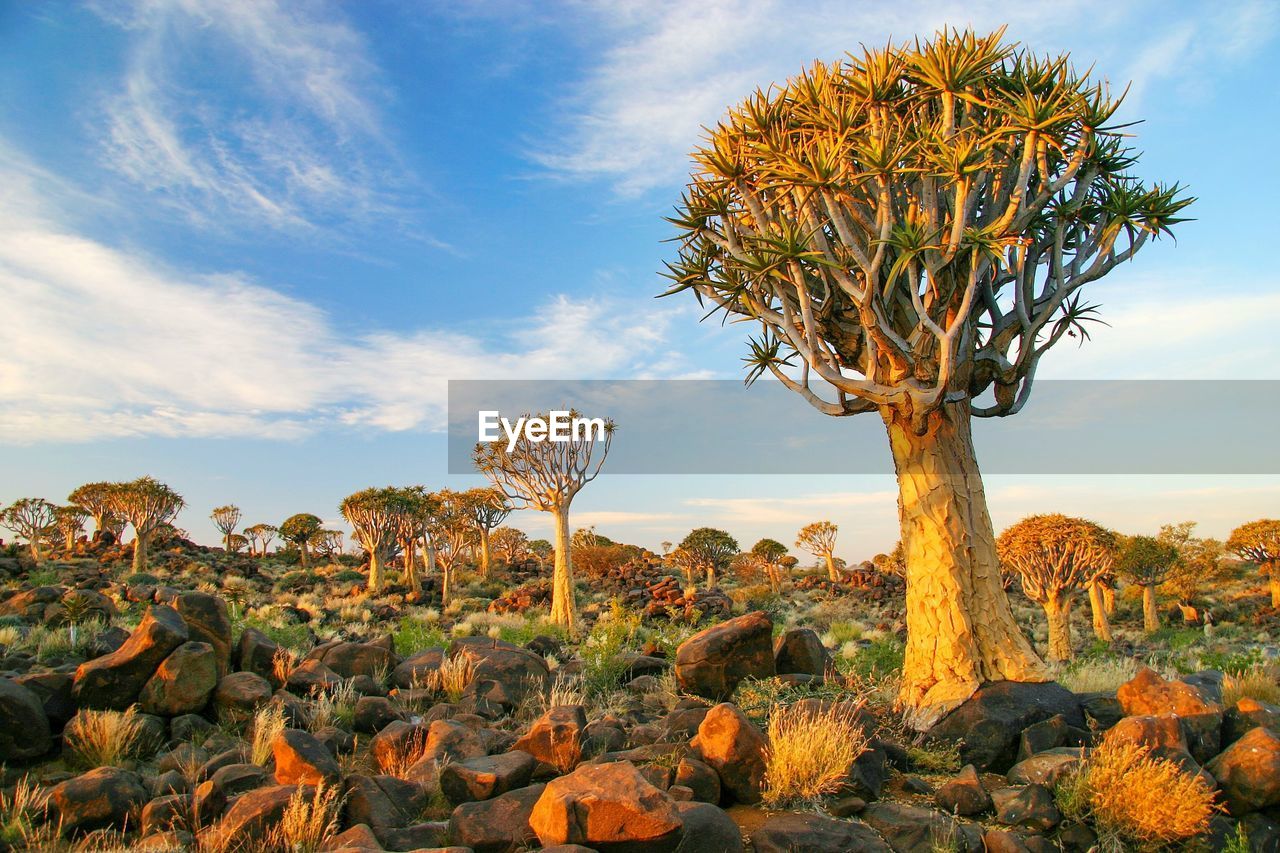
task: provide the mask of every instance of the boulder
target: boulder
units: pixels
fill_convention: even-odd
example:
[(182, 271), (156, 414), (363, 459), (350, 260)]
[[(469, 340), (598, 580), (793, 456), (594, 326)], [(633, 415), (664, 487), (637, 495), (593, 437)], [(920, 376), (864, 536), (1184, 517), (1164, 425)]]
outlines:
[(1068, 725), (1083, 729), (1084, 721), (1079, 700), (1074, 694), (1054, 682), (1039, 683), (1003, 681), (986, 684), (980, 688), (966, 701), (939, 721), (929, 732), (930, 736), (961, 742), (961, 758), (966, 763), (973, 764), (979, 771), (1004, 772), (1015, 762), (1022, 732), (1031, 725), (1061, 714)]
[(713, 768), (701, 761), (690, 757), (686, 757), (681, 759), (675, 770), (672, 781), (674, 785), (687, 787), (691, 790), (696, 801), (716, 805), (721, 801), (721, 788), (719, 775)]
[(1000, 788), (993, 790), (991, 794), (998, 822), (1012, 827), (1039, 832), (1049, 832), (1060, 822), (1062, 817), (1056, 806), (1052, 792), (1047, 788), (1037, 783), (1024, 786)]
[(388, 699), (381, 696), (362, 696), (356, 703), (351, 727), (358, 732), (370, 734), (375, 734), (391, 723), (405, 718), (405, 714)]
[(402, 689), (412, 689), (426, 683), (431, 674), (438, 670), (444, 658), (444, 649), (433, 647), (416, 652), (397, 665), (392, 672), (391, 679), (395, 686)]
[(1280, 707), (1246, 697), (1237, 701), (1236, 705), (1226, 711), (1224, 721), (1222, 736), (1222, 743), (1224, 747), (1233, 743), (1253, 728), (1264, 727), (1280, 734)]
[(1076, 747), (1083, 746), (1089, 739), (1088, 731), (1069, 725), (1063, 715), (1054, 715), (1053, 717), (1027, 727), (1021, 734), (1017, 760), (1021, 761), (1038, 753), (1063, 746)]
[(720, 778), (722, 789), (739, 802), (750, 804), (761, 802), (761, 788), (765, 771), (765, 752), (768, 746), (765, 735), (732, 703), (722, 703), (709, 710), (690, 745), (695, 755), (716, 771)]
[(836, 820), (816, 814), (800, 813), (781, 813), (772, 815), (750, 835), (753, 850), (757, 853), (828, 853), (832, 851), (864, 851), (868, 853), (889, 853), (890, 848), (878, 834), (863, 822)]
[(274, 661), (280, 647), (258, 629), (248, 627), (243, 630), (237, 643), (234, 661), (239, 670), (256, 674), (271, 682), (273, 689), (284, 686), (276, 678)]
[[(72, 693), (73, 673), (53, 671), (29, 673), (12, 678), (13, 683), (29, 690), (36, 696), (43, 708), (51, 732), (55, 734), (60, 732), (67, 721), (76, 713), (77, 709)], [(0, 717), (0, 739), (4, 731), (14, 731)], [(2, 740), (0, 742), (0, 761), (4, 761)], [(39, 733), (38, 722), (31, 731)]]
[(757, 611), (710, 627), (692, 636), (678, 647), (675, 660), (677, 680), (682, 690), (716, 701), (724, 701), (731, 698), (739, 682), (746, 678), (767, 678), (776, 674), (772, 638), (772, 621), (765, 613)]
[(425, 746), (427, 735), (427, 726), (403, 721), (393, 721), (376, 734), (370, 742), (370, 749), (377, 767), (384, 772), (405, 763), (408, 758), (415, 760)]
[(553, 706), (533, 723), (528, 732), (516, 741), (513, 748), (532, 755), (537, 761), (559, 773), (570, 772), (582, 759), (584, 734), (587, 724), (585, 710), (581, 705)]
[(1280, 738), (1269, 729), (1259, 727), (1249, 731), (1219, 755), (1209, 761), (1205, 768), (1217, 781), (1229, 812), (1236, 817), (1280, 805)]
[(299, 789), (295, 784), (260, 788), (247, 792), (236, 799), (217, 824), (207, 828), (200, 833), (201, 849), (228, 849), (240, 845), (246, 849), (254, 849), (255, 842), (261, 842), (279, 823), (290, 800)]
[(383, 844), (390, 844), (389, 831), (401, 828), (411, 823), (423, 810), (427, 803), (427, 797), (421, 786), (415, 783), (385, 775), (371, 776), (352, 774), (345, 779), (343, 813), (345, 822), (349, 824), (367, 824)]
[(543, 845), (578, 843), (604, 853), (670, 853), (679, 845), (682, 822), (671, 798), (649, 783), (630, 762), (583, 765), (572, 773), (549, 782), (535, 805), (529, 823)]
[(141, 812), (139, 831), (144, 836), (183, 828), (188, 824), (191, 807), (191, 798), (189, 794), (174, 794), (157, 797), (146, 803)]
[(277, 735), (272, 744), (272, 749), (275, 762), (275, 779), (278, 785), (306, 784), (310, 785), (333, 784), (340, 780), (341, 772), (332, 754), (310, 733), (294, 729), (286, 729)]
[(957, 853), (983, 853), (982, 828), (933, 810), (895, 802), (879, 802), (868, 805), (861, 816), (865, 822), (875, 829), (895, 853), (909, 853), (943, 849)]
[(9, 678), (0, 678), (0, 763), (23, 762), (40, 757), (49, 751), (52, 746), (51, 727), (43, 704), (35, 692)]
[(545, 693), (550, 679), (550, 672), (545, 659), (533, 651), (501, 640), (484, 637), (467, 637), (454, 640), (447, 651), (450, 658), (462, 656), (470, 662), (472, 669), (472, 688), (480, 682), (491, 682), (497, 686), (484, 692), (485, 697), (509, 710), (515, 707), (529, 694)]
[(196, 591), (186, 591), (176, 597), (172, 604), (187, 625), (190, 640), (207, 643), (212, 649), (219, 679), (230, 671), (232, 628), (227, 603), (218, 596)]
[(1016, 785), (1038, 784), (1052, 789), (1057, 782), (1074, 771), (1081, 761), (1082, 749), (1069, 747), (1056, 747), (1036, 754), (1014, 765), (1006, 775), (1009, 782)]
[(323, 691), (330, 690), (341, 685), (343, 680), (340, 676), (323, 663), (315, 659), (307, 659), (298, 664), (289, 674), (286, 685), (289, 690), (300, 696), (311, 696)]
[(80, 665), (76, 672), (72, 690), (73, 696), (80, 707), (117, 710), (123, 710), (134, 704), (144, 686), (169, 654), (188, 639), (188, 629), (181, 616), (171, 607), (157, 605), (149, 608), (138, 626), (118, 650)]
[(137, 825), (140, 812), (148, 797), (140, 777), (135, 773), (112, 767), (102, 767), (55, 785), (49, 793), (49, 806), (52, 819), (59, 823), (64, 834), (90, 831), (105, 828)]
[(447, 798), (455, 804), (489, 799), (515, 789), (526, 787), (532, 778), (537, 762), (529, 753), (517, 749), (500, 755), (484, 756), (446, 764), (440, 772), (440, 787)]
[(935, 795), (934, 800), (939, 809), (948, 814), (964, 816), (972, 816), (989, 810), (992, 806), (991, 796), (982, 785), (974, 765), (966, 765), (957, 776), (940, 786)]
[(245, 719), (253, 715), (258, 708), (270, 702), (273, 692), (270, 681), (255, 673), (244, 671), (229, 674), (219, 681), (214, 692), (214, 704), (220, 715), (233, 719)]
[(825, 647), (816, 632), (808, 628), (795, 628), (783, 632), (774, 643), (773, 653), (776, 673), (781, 674), (808, 674), (821, 677), (825, 675), (832, 665), (831, 655)]
[(315, 648), (305, 658), (309, 660), (317, 660), (344, 679), (361, 675), (367, 676), (378, 680), (385, 679), (397, 665), (398, 661), (393, 651), (381, 644), (346, 642), (325, 643)]
[(319, 849), (321, 853), (382, 853), (384, 849), (376, 836), (368, 825), (361, 823), (356, 823), (346, 830), (334, 836), (325, 842)]
[(546, 784), (537, 784), (501, 795), (490, 800), (462, 804), (455, 808), (448, 822), (448, 837), (454, 843), (471, 848), (477, 853), (517, 853), (531, 848), (538, 838), (529, 822), (535, 806), (546, 789)]
[(266, 769), (257, 765), (248, 763), (237, 763), (223, 766), (210, 775), (208, 780), (217, 791), (228, 801), (233, 798), (248, 791), (253, 790), (268, 784), (269, 775)]
[(714, 805), (701, 802), (675, 802), (675, 808), (682, 825), (681, 840), (674, 853), (743, 853), (744, 849), (741, 832), (732, 819), (721, 809)]
[(1222, 705), (1204, 696), (1200, 687), (1178, 680), (1168, 681), (1149, 668), (1144, 667), (1132, 679), (1117, 690), (1117, 697), (1126, 715), (1177, 715), (1186, 734), (1190, 754), (1198, 761), (1203, 763), (1220, 751), (1224, 711)]
[(177, 647), (160, 665), (142, 689), (139, 699), (141, 709), (147, 713), (171, 717), (196, 712), (204, 708), (218, 683), (220, 663), (212, 646), (204, 642), (189, 641)]

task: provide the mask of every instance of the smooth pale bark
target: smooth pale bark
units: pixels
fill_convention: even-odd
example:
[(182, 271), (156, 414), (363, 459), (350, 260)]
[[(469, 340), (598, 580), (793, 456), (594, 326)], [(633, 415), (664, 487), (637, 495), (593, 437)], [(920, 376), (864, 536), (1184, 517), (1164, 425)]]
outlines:
[(1102, 595), (1105, 613), (1109, 616), (1115, 612), (1115, 587), (1108, 584), (1109, 585), (1102, 585)]
[(491, 554), (490, 535), (489, 529), (480, 524), (479, 528), (480, 546), (480, 576), (485, 579), (488, 579), (490, 574)]
[(231, 531), (227, 531), (224, 535), (224, 551), (228, 554), (232, 553), (231, 542)]
[(568, 523), (568, 506), (564, 505), (553, 512), (555, 531), (555, 544), (552, 586), (551, 621), (571, 631), (574, 629), (576, 617), (573, 582), (571, 554), (571, 540)]
[(75, 531), (68, 531), (65, 536), (64, 545), (65, 550), (69, 552), (74, 549), (75, 543)]
[(136, 532), (132, 562), (132, 572), (136, 574), (144, 572), (147, 565), (147, 554), (149, 543), (150, 535)]
[(1273, 560), (1264, 564), (1264, 570), (1269, 576), (1269, 582), (1271, 598), (1271, 605), (1273, 609), (1280, 609), (1280, 561)]
[(1095, 581), (1089, 585), (1088, 589), (1094, 635), (1100, 641), (1110, 644), (1112, 639), (1102, 585)]
[(372, 548), (370, 551), (370, 561), (368, 579), (368, 589), (375, 592), (382, 589), (385, 579), (385, 565), (380, 548)]
[(442, 608), (447, 607), (450, 603), (451, 599), (453, 575), (453, 566), (457, 558), (456, 554), (446, 562), (439, 565), (441, 581)]
[(308, 545), (306, 541), (299, 542), (300, 560), (301, 568), (305, 569), (309, 568), (310, 561), (309, 556)]
[(1070, 596), (1064, 593), (1056, 593), (1050, 595), (1043, 604), (1048, 623), (1048, 656), (1050, 660), (1061, 662), (1071, 660), (1072, 654), (1070, 615), (1072, 601)]
[(926, 434), (919, 435), (887, 412), (885, 418), (900, 489), (899, 506), (902, 537), (907, 557), (907, 640), (899, 705), (911, 727), (923, 731), (970, 697), (984, 683), (998, 681), (1043, 682), (1051, 676), (1014, 619), (1002, 582), (993, 529), (972, 444), (967, 403), (952, 403), (930, 416)]
[(1155, 585), (1151, 584), (1142, 585), (1143, 596), (1144, 631), (1149, 634), (1158, 631), (1160, 627), (1160, 621), (1157, 606)]
[(826, 553), (824, 555), (830, 581), (838, 581), (841, 579), (833, 557), (832, 553)]
[(43, 556), (42, 550), (40, 544), (40, 538), (38, 534), (29, 537), (29, 548), (33, 561), (38, 564), (42, 562)]
[(416, 596), (421, 594), (421, 580), (418, 570), (416, 554), (405, 559), (404, 564), (404, 581), (411, 591)]

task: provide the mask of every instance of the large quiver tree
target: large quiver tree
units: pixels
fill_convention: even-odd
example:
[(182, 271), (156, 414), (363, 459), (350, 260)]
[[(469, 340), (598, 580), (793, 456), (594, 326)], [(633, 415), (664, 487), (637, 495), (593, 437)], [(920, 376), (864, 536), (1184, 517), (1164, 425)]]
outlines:
[(1280, 520), (1270, 519), (1261, 519), (1241, 525), (1232, 532), (1226, 544), (1226, 549), (1242, 558), (1258, 564), (1270, 578), (1271, 608), (1280, 609)]
[(308, 513), (301, 513), (290, 516), (282, 522), (276, 532), (281, 539), (294, 545), (299, 549), (300, 566), (305, 569), (310, 567), (310, 545), (312, 540), (322, 528), (322, 521), (318, 516)]
[(503, 492), (495, 488), (472, 489), (473, 499), (469, 501), (469, 505), (480, 546), (480, 576), (487, 579), (490, 573), (491, 563), (491, 532), (505, 520), (512, 510)]
[(1136, 160), (1110, 122), (1118, 104), (1103, 85), (1076, 74), (1067, 57), (1041, 58), (1002, 42), (1002, 35), (946, 32), (925, 43), (873, 50), (834, 64), (818, 64), (785, 84), (751, 96), (714, 129), (695, 157), (697, 169), (673, 221), (682, 232), (678, 259), (668, 265), (674, 292), (689, 289), (714, 309), (761, 324), (762, 335), (750, 343), (748, 382), (768, 373), (827, 415), (842, 416), (877, 411), (886, 425), (900, 488), (900, 519), (907, 556), (907, 646), (899, 701), (913, 727), (926, 728), (990, 680), (1045, 680), (1047, 672), (1013, 619), (1001, 582), (995, 542), (970, 433), (970, 418), (1013, 415), (1026, 403), (1040, 357), (1063, 337), (1082, 336), (1093, 308), (1080, 299), (1080, 288), (1106, 274), (1176, 222), (1186, 203), (1177, 186), (1146, 186), (1127, 172)]
[(388, 488), (370, 488), (348, 495), (339, 505), (340, 514), (352, 527), (355, 535), (369, 557), (368, 588), (371, 592), (380, 591), (384, 585), (386, 564), (393, 558), (399, 546), (401, 530), (401, 519), (413, 510), (412, 498), (405, 489)]
[(145, 571), (147, 564), (148, 548), (155, 533), (171, 523), (185, 504), (183, 497), (168, 486), (147, 475), (134, 481), (114, 484), (110, 491), (107, 506), (109, 513), (133, 526), (135, 535), (132, 571), (138, 573)]
[(1070, 617), (1072, 605), (1077, 594), (1111, 569), (1115, 554), (1115, 539), (1107, 530), (1092, 522), (1059, 514), (1029, 516), (1006, 529), (999, 537), (997, 545), (1001, 561), (1020, 576), (1023, 590), (1029, 598), (1043, 607), (1048, 623), (1049, 657), (1056, 661), (1066, 661), (1072, 657)]
[(55, 524), (57, 517), (57, 507), (41, 498), (22, 498), (0, 511), (0, 523), (27, 539), (32, 559), (36, 564), (43, 560), (43, 541)]

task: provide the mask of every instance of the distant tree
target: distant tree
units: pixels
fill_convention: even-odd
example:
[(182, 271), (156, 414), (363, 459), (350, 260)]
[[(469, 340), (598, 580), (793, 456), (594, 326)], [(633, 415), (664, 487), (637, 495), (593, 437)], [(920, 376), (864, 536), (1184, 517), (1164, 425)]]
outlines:
[(474, 490), (462, 491), (443, 489), (435, 493), (437, 508), (430, 521), (429, 532), (434, 551), (436, 565), (440, 573), (441, 583), (442, 606), (446, 607), (451, 603), (456, 571), (467, 548), (478, 540), (478, 532), (474, 520), (474, 502), (479, 499)]
[[(607, 420), (603, 439), (597, 441), (591, 430), (579, 430), (566, 441), (531, 441), (523, 434), (510, 450), (504, 441), (476, 445), (475, 464), (518, 508), (528, 508), (551, 513), (555, 527), (555, 562), (553, 571), (551, 618), (554, 623), (572, 631), (576, 622), (569, 520), (570, 507), (574, 498), (583, 487), (597, 477), (607, 457), (615, 431), (614, 423)], [(577, 412), (570, 412), (570, 418), (581, 417)]]
[(905, 550), (900, 539), (889, 554), (877, 554), (872, 559), (873, 566), (881, 573), (905, 579), (906, 575), (906, 563)]
[(1073, 602), (1077, 594), (1091, 583), (1095, 577), (1109, 570), (1115, 557), (1115, 542), (1107, 530), (1092, 522), (1059, 514), (1030, 516), (1007, 528), (996, 541), (999, 558), (1020, 576), (1024, 593), (1044, 609), (1049, 625), (1049, 657), (1057, 662), (1072, 658), (1070, 615)]
[(528, 547), (529, 552), (536, 557), (541, 565), (545, 566), (547, 562), (554, 558), (554, 546), (549, 540), (543, 539), (529, 540)]
[(683, 551), (697, 568), (704, 572), (706, 588), (710, 589), (716, 585), (718, 572), (728, 567), (732, 559), (740, 550), (737, 541), (728, 532), (715, 528), (703, 527), (692, 530), (680, 543), (677, 550)]
[[(781, 590), (785, 573), (784, 564), (788, 557), (786, 546), (776, 540), (768, 538), (762, 538), (753, 545), (750, 553), (758, 558), (769, 582), (771, 587), (775, 593)], [(791, 564), (796, 564), (792, 559)]]
[(108, 507), (110, 514), (124, 520), (134, 528), (135, 537), (132, 570), (135, 574), (144, 572), (147, 566), (148, 547), (154, 536), (164, 536), (163, 528), (171, 523), (185, 504), (183, 497), (168, 486), (147, 475), (135, 481), (113, 484), (109, 494)]
[(1156, 597), (1156, 588), (1167, 580), (1176, 567), (1180, 556), (1176, 547), (1149, 536), (1131, 536), (1122, 544), (1115, 568), (1119, 574), (1142, 588), (1143, 598), (1144, 632), (1153, 633), (1161, 628)]
[(420, 544), (424, 550), (424, 562), (429, 569), (434, 563), (427, 555), (429, 539), (428, 526), (436, 506), (436, 497), (423, 486), (417, 485), (400, 490), (403, 507), (396, 519), (395, 535), (399, 550), (402, 569), (402, 581), (415, 597), (421, 595), (421, 576), (418, 570), (417, 553)]
[(244, 533), (249, 542), (250, 556), (266, 556), (267, 548), (278, 532), (275, 526), (263, 523), (259, 523), (245, 528)]
[(73, 504), (55, 507), (54, 513), (55, 517), (54, 524), (58, 534), (62, 537), (62, 546), (68, 553), (74, 548), (76, 539), (81, 534), (85, 522), (90, 516), (88, 511), (84, 508)]
[(477, 533), (480, 550), (480, 576), (487, 579), (490, 573), (491, 555), (490, 533), (505, 520), (512, 510), (504, 492), (496, 488), (471, 489), (472, 496), (468, 504)]
[[(70, 493), (68, 500), (70, 504), (83, 507), (93, 519), (95, 538), (103, 532), (111, 529), (111, 515), (108, 505), (108, 501), (112, 483), (104, 482), (95, 482), (82, 485)], [(119, 530), (112, 531), (118, 535)]]
[(241, 520), (241, 511), (236, 505), (225, 505), (213, 509), (210, 516), (216, 527), (223, 535), (223, 543), (226, 551), (231, 554), (230, 537)]
[(312, 539), (314, 549), (316, 554), (327, 561), (331, 562), (342, 552), (344, 541), (344, 532), (336, 529), (320, 529)]
[(322, 527), (322, 521), (319, 517), (309, 513), (300, 513), (289, 517), (278, 526), (277, 532), (281, 539), (292, 544), (299, 549), (301, 567), (309, 569), (310, 559), (310, 544), (312, 539)]
[[(401, 516), (411, 510), (404, 490), (389, 488), (368, 488), (348, 496), (339, 505), (340, 514), (352, 527), (356, 538), (369, 556), (368, 589), (372, 592), (381, 591), (385, 581), (385, 566), (396, 554), (398, 547), (398, 535)], [(308, 539), (313, 542), (317, 534), (313, 533)]]
[(56, 523), (56, 506), (40, 498), (23, 498), (6, 507), (0, 515), (0, 521), (8, 528), (27, 540), (32, 559), (39, 564), (43, 559), (42, 542), (50, 528)]
[(529, 541), (527, 535), (519, 529), (507, 526), (502, 526), (493, 531), (490, 538), (492, 548), (498, 557), (507, 565), (512, 565), (523, 559), (525, 554), (529, 552)]
[(1271, 605), (1273, 609), (1280, 609), (1280, 520), (1270, 519), (1259, 519), (1245, 524), (1235, 529), (1231, 534), (1225, 546), (1226, 550), (1237, 555), (1243, 559), (1258, 564), (1270, 580)]
[(247, 537), (241, 534), (232, 533), (228, 535), (227, 544), (230, 553), (236, 554), (242, 549), (248, 547), (249, 541)]
[(926, 729), (989, 681), (1047, 681), (1051, 675), (1022, 634), (1002, 588), (994, 535), (971, 435), (971, 418), (1016, 415), (1029, 398), (1041, 356), (1065, 339), (1083, 340), (1096, 308), (1083, 300), (1082, 289), (1135, 256), (1144, 246), (1182, 221), (1180, 211), (1191, 202), (1178, 186), (1146, 185), (1131, 171), (1139, 159), (1112, 118), (1120, 105), (1105, 83), (1078, 72), (1067, 55), (1045, 56), (1003, 41), (1003, 33), (943, 30), (932, 38), (862, 51), (833, 63), (818, 63), (786, 82), (752, 94), (706, 135), (685, 195), (671, 219), (679, 231), (678, 256), (670, 265), (671, 293), (689, 291), (728, 319), (756, 325), (761, 335), (748, 343), (748, 381), (767, 373), (828, 416), (876, 413), (885, 425), (899, 483), (899, 520), (907, 552), (906, 647), (898, 702), (912, 728)]
[(840, 576), (834, 561), (834, 552), (838, 530), (837, 524), (825, 520), (809, 524), (802, 528), (797, 535), (796, 547), (823, 559), (827, 567), (829, 579), (833, 581), (840, 581)]
[(1174, 594), (1180, 604), (1189, 604), (1206, 586), (1224, 578), (1225, 572), (1223, 561), (1225, 550), (1222, 542), (1213, 538), (1199, 538), (1194, 535), (1194, 530), (1197, 525), (1193, 520), (1179, 523), (1162, 525), (1157, 538), (1160, 542), (1174, 546), (1178, 550), (1179, 558), (1165, 585), (1166, 590)]
[(673, 543), (669, 541), (662, 541), (660, 544), (661, 549), (664, 556), (668, 554), (673, 548)]

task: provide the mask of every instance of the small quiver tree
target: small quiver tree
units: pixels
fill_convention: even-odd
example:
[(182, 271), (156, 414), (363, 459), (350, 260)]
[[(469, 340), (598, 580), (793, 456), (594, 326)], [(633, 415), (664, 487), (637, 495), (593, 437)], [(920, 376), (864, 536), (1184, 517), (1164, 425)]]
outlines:
[(235, 531), (241, 519), (241, 511), (236, 505), (225, 505), (213, 509), (210, 516), (216, 527), (223, 535), (223, 545), (228, 554), (232, 552), (230, 537)]
[(707, 590), (717, 585), (718, 573), (728, 567), (732, 560), (740, 551), (737, 540), (727, 532), (716, 528), (704, 527), (693, 529), (682, 541), (676, 549), (690, 555), (693, 561), (705, 574), (705, 583)]
[(783, 583), (784, 575), (783, 561), (787, 558), (787, 549), (783, 544), (774, 539), (764, 538), (754, 544), (750, 552), (761, 561), (761, 566), (774, 593), (780, 592)]
[(61, 538), (61, 543), (65, 552), (69, 553), (74, 549), (76, 540), (82, 532), (85, 523), (91, 515), (85, 508), (72, 504), (56, 507), (54, 511), (55, 518), (54, 523), (58, 534)]
[(834, 555), (838, 527), (831, 521), (823, 520), (806, 525), (797, 533), (796, 547), (823, 559), (827, 568), (829, 581), (840, 581), (840, 574), (835, 564)]
[(440, 574), (441, 602), (443, 607), (448, 607), (451, 602), (457, 570), (461, 563), (464, 552), (478, 541), (478, 533), (474, 520), (474, 503), (478, 498), (475, 490), (461, 491), (443, 489), (433, 494), (434, 508), (428, 522), (428, 534), (433, 547), (435, 564)]
[(352, 527), (356, 538), (369, 556), (368, 589), (372, 592), (381, 591), (385, 581), (385, 566), (394, 556), (397, 550), (400, 520), (412, 508), (403, 489), (387, 488), (369, 488), (348, 496), (339, 505), (340, 514)]
[(503, 563), (509, 566), (521, 561), (529, 553), (529, 541), (527, 535), (520, 529), (508, 526), (503, 526), (494, 530), (490, 537), (490, 543), (494, 552)]
[(27, 540), (31, 556), (34, 562), (39, 563), (43, 560), (43, 541), (55, 524), (57, 507), (41, 498), (22, 498), (0, 511), (0, 521), (6, 527)]
[(505, 520), (512, 510), (503, 492), (495, 488), (472, 489), (473, 498), (469, 503), (480, 549), (479, 573), (481, 577), (486, 579), (490, 576), (491, 560), (491, 532)]
[(1116, 570), (1120, 575), (1141, 588), (1142, 592), (1144, 631), (1149, 634), (1158, 631), (1161, 626), (1157, 604), (1156, 588), (1166, 582), (1177, 566), (1180, 556), (1175, 545), (1160, 542), (1157, 538), (1148, 536), (1133, 536), (1126, 539), (1120, 549), (1116, 564)]
[(259, 523), (245, 528), (244, 532), (249, 544), (249, 552), (250, 556), (266, 557), (268, 547), (275, 537), (278, 531), (274, 525)]
[(135, 535), (132, 571), (139, 574), (147, 568), (148, 548), (153, 538), (164, 531), (185, 505), (183, 497), (168, 486), (150, 477), (142, 477), (135, 481), (115, 484), (111, 488), (107, 505), (110, 514), (125, 521), (133, 527)]
[[(555, 527), (551, 620), (570, 631), (576, 626), (576, 607), (574, 595), (569, 518), (570, 504), (584, 486), (597, 477), (607, 457), (616, 428), (613, 420), (606, 420), (602, 438), (591, 429), (574, 431), (568, 441), (532, 441), (523, 432), (510, 450), (506, 441), (477, 444), (474, 456), (475, 466), (518, 508), (528, 508), (550, 513)], [(576, 411), (570, 411), (570, 418), (581, 417)]]
[(1175, 596), (1180, 606), (1189, 606), (1198, 595), (1209, 585), (1224, 578), (1225, 568), (1223, 560), (1224, 546), (1221, 541), (1213, 538), (1201, 538), (1194, 536), (1194, 530), (1197, 525), (1193, 520), (1175, 524), (1163, 525), (1157, 537), (1160, 542), (1173, 545), (1178, 550), (1179, 559), (1164, 585), (1164, 589)]
[(1049, 658), (1056, 661), (1066, 661), (1072, 657), (1070, 616), (1073, 602), (1080, 590), (1089, 586), (1097, 576), (1110, 570), (1115, 554), (1115, 543), (1109, 532), (1092, 522), (1059, 514), (1029, 516), (1007, 529), (998, 538), (997, 547), (1002, 563), (1017, 572), (1027, 597), (1043, 607), (1048, 621)]
[(310, 567), (310, 546), (313, 538), (322, 527), (322, 522), (319, 517), (309, 513), (301, 513), (291, 516), (281, 523), (277, 531), (280, 538), (298, 548), (301, 567), (305, 569)]
[(112, 529), (112, 521), (109, 506), (109, 496), (113, 484), (108, 482), (95, 482), (82, 485), (70, 493), (67, 500), (70, 504), (82, 507), (87, 511), (93, 520), (95, 539), (104, 532)]
[(1257, 564), (1269, 578), (1272, 609), (1280, 609), (1280, 520), (1270, 519), (1259, 519), (1245, 524), (1235, 529), (1231, 534), (1225, 546), (1227, 550), (1243, 559)]

